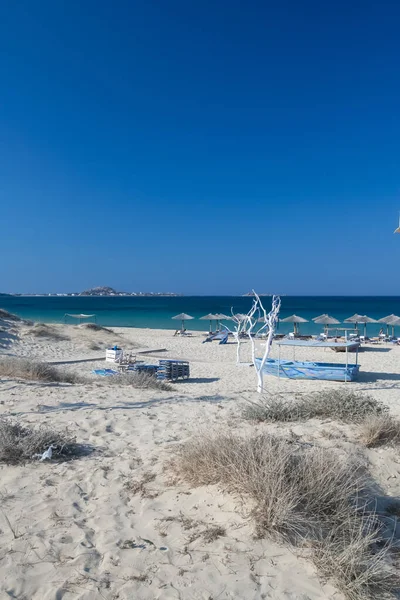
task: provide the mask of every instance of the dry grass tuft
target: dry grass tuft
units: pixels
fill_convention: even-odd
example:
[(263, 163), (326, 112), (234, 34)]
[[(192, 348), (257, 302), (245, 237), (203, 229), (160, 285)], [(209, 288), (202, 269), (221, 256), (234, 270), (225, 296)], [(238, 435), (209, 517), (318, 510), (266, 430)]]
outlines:
[(368, 415), (386, 415), (388, 408), (371, 396), (339, 389), (337, 390), (327, 390), (297, 397), (293, 399), (287, 399), (280, 395), (263, 396), (259, 401), (248, 401), (243, 412), (244, 418), (257, 421), (286, 422), (302, 421), (313, 418), (330, 418), (348, 423), (359, 423)]
[[(257, 533), (279, 535), (293, 543), (310, 548), (316, 563), (324, 575), (333, 579), (349, 600), (365, 600), (369, 598), (385, 598), (397, 582), (393, 574), (386, 568), (386, 557), (390, 547), (375, 551), (382, 538), (376, 525), (378, 519), (372, 514), (364, 514), (357, 508), (362, 498), (366, 501), (370, 482), (369, 476), (362, 464), (330, 450), (298, 444), (266, 434), (243, 437), (229, 433), (199, 436), (181, 446), (174, 466), (177, 473), (185, 480), (195, 485), (218, 484), (251, 504), (251, 513), (256, 523)], [(379, 586), (380, 596), (374, 592)]]
[(400, 443), (400, 421), (388, 414), (383, 415), (373, 415), (364, 419), (360, 426), (360, 440), (366, 447), (372, 447)]
[(314, 553), (314, 560), (317, 567), (324, 576), (334, 580), (338, 588), (348, 600), (382, 599), (398, 597), (399, 585), (395, 574), (390, 568), (388, 557), (390, 550), (390, 542), (385, 542), (380, 531), (380, 525), (375, 515), (368, 515), (358, 516), (350, 514), (343, 522), (335, 522), (325, 538), (317, 546)]
[(353, 461), (341, 461), (336, 454), (331, 454), (323, 449), (311, 448), (290, 443), (284, 439), (264, 434), (244, 438), (230, 433), (213, 436), (194, 438), (183, 446), (179, 454), (179, 473), (187, 481), (195, 485), (221, 484), (230, 491), (240, 496), (247, 495), (257, 502), (252, 513), (256, 520), (258, 529), (276, 531), (291, 539), (303, 533), (317, 517), (328, 515), (336, 510), (344, 496), (346, 501), (363, 489), (364, 471), (363, 466)]
[(163, 391), (170, 391), (173, 389), (171, 385), (166, 382), (158, 380), (154, 376), (144, 372), (126, 372), (110, 377), (104, 378), (104, 382), (108, 385), (117, 386), (130, 386), (136, 389), (151, 389)]
[(88, 343), (88, 347), (90, 350), (97, 351), (103, 350), (105, 347), (106, 346), (102, 346), (98, 343), (94, 341), (92, 341)]
[(66, 432), (59, 432), (43, 427), (30, 428), (22, 425), (15, 421), (6, 419), (0, 419), (0, 462), (8, 464), (18, 464), (37, 459), (36, 455), (40, 455), (52, 445), (53, 458), (66, 460), (82, 454), (82, 448), (75, 443), (75, 439)]
[(211, 543), (216, 540), (220, 537), (222, 537), (226, 535), (226, 530), (223, 526), (219, 525), (208, 525), (206, 529), (202, 532), (202, 536), (205, 542), (207, 543)]
[(41, 338), (49, 339), (55, 341), (65, 341), (71, 339), (64, 334), (60, 332), (55, 328), (50, 326), (43, 323), (36, 323), (27, 333), (36, 337)]
[(32, 381), (37, 381), (61, 383), (83, 383), (86, 381), (83, 377), (72, 372), (62, 371), (47, 363), (37, 362), (28, 359), (18, 358), (11, 358), (7, 357), (0, 360), (0, 377), (6, 377), (16, 379), (26, 379)]
[(108, 328), (98, 325), (95, 323), (83, 323), (77, 326), (82, 329), (89, 329), (87, 330), (110, 334), (117, 335), (112, 329)]

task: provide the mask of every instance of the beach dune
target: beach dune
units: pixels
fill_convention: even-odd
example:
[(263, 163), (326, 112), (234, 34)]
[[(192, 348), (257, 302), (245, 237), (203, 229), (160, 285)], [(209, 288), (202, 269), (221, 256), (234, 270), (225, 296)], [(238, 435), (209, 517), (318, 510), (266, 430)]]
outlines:
[[(318, 600), (343, 598), (331, 582), (321, 580), (312, 564), (277, 541), (256, 538), (248, 507), (216, 485), (192, 488), (176, 478), (168, 466), (178, 446), (199, 432), (228, 427), (232, 433), (268, 429), (269, 425), (244, 422), (240, 410), (245, 400), (256, 398), (256, 375), (250, 366), (236, 366), (236, 345), (201, 344), (204, 338), (199, 331), (190, 337), (174, 337), (170, 330), (115, 328), (110, 332), (73, 326), (51, 326), (46, 334), (37, 336), (30, 325), (13, 322), (8, 341), (1, 346), (2, 355), (63, 363), (57, 367), (89, 378), (85, 384), (55, 384), (2, 378), (0, 386), (0, 414), (28, 427), (47, 426), (58, 430), (67, 429), (89, 450), (85, 456), (66, 462), (29, 462), (22, 465), (1, 465), (0, 560), (0, 597), (36, 600), (102, 599), (232, 599)], [(94, 368), (104, 366), (105, 346), (116, 344), (132, 351), (148, 348), (158, 350), (145, 358), (151, 363), (165, 357), (190, 360), (191, 380), (173, 383), (171, 390), (162, 391), (111, 385), (90, 373)], [(400, 379), (400, 348), (369, 348), (360, 354), (361, 379), (350, 388), (377, 397), (398, 415), (398, 386)], [(351, 426), (333, 423), (307, 422), (275, 427), (279, 432), (328, 447), (335, 441), (345, 452), (356, 446)], [(366, 459), (389, 497), (400, 495), (400, 473), (394, 449), (366, 450)], [(267, 391), (290, 394), (321, 389), (321, 381), (282, 381), (266, 377)], [(341, 356), (324, 349), (296, 349), (296, 357), (310, 359), (341, 360)], [(323, 382), (323, 388), (336, 388), (346, 384)], [(249, 360), (250, 346), (244, 343), (243, 358)], [(69, 362), (91, 358), (94, 362)]]

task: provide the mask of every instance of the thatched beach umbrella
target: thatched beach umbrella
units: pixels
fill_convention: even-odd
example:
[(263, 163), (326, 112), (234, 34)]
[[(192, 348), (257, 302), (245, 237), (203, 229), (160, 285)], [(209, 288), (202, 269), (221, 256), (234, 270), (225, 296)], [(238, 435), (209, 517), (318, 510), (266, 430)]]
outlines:
[(394, 336), (395, 331), (394, 330), (395, 326), (400, 326), (400, 319), (398, 316), (397, 318), (392, 320), (390, 324), (392, 327), (392, 336), (394, 339), (395, 335)]
[(186, 320), (190, 320), (195, 318), (194, 317), (184, 313), (181, 313), (171, 318), (174, 320), (181, 320), (182, 324), (181, 327), (183, 331), (185, 327), (184, 326)]
[(389, 330), (389, 326), (393, 320), (395, 320), (399, 318), (399, 317), (393, 314), (392, 314), (378, 320), (377, 322), (382, 323), (386, 325), (386, 334), (388, 337)]
[(344, 323), (354, 323), (355, 325), (355, 329), (357, 329), (357, 324), (361, 322), (360, 319), (362, 319), (362, 315), (356, 314), (344, 320)]
[(330, 325), (340, 324), (340, 321), (333, 317), (327, 314), (324, 314), (312, 319), (316, 324), (320, 324), (324, 325), (324, 330), (327, 332), (329, 328), (329, 324)]
[(374, 319), (365, 315), (357, 315), (357, 314), (344, 321), (346, 322), (355, 322), (356, 327), (358, 323), (363, 323), (364, 325), (364, 337), (366, 337), (366, 327), (367, 323), (377, 323), (377, 320)]
[(297, 336), (298, 332), (298, 324), (308, 322), (308, 320), (294, 314), (290, 316), (283, 319), (280, 319), (281, 322), (286, 322), (293, 323), (294, 327), (294, 332)]
[(367, 331), (366, 327), (367, 323), (375, 323), (379, 322), (377, 320), (372, 318), (365, 315), (362, 318), (361, 323), (364, 323), (364, 337), (366, 337), (366, 331)]
[(232, 318), (222, 313), (218, 313), (215, 315), (217, 319), (217, 327), (221, 326), (220, 325), (220, 321), (223, 320), (231, 320)]
[(400, 317), (396, 315), (393, 314), (378, 320), (378, 322), (387, 324), (386, 325), (386, 332), (388, 336), (388, 331), (389, 325), (392, 326), (392, 337), (394, 337), (394, 327), (400, 324)]
[(210, 313), (209, 314), (199, 318), (201, 319), (199, 320), (209, 320), (210, 324), (210, 332), (212, 332), (212, 321), (218, 321), (218, 316), (214, 314)]
[(312, 319), (316, 324), (331, 325), (336, 324), (340, 324), (340, 321), (333, 317), (327, 314), (325, 314)]
[(244, 321), (247, 317), (248, 316), (247, 314), (238, 313), (234, 314), (229, 318), (238, 321)]

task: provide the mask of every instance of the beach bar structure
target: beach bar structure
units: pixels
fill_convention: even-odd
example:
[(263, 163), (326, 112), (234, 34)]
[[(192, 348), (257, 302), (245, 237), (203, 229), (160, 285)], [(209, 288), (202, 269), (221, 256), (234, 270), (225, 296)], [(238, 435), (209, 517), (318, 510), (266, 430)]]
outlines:
[(74, 319), (78, 320), (78, 324), (79, 324), (84, 320), (93, 318), (95, 320), (92, 322), (96, 323), (96, 315), (94, 314), (82, 314), (84, 313), (76, 314), (70, 314), (66, 313), (65, 315), (64, 313), (64, 323), (66, 323), (68, 317)]
[[(339, 342), (308, 340), (285, 339), (276, 341), (279, 350), (278, 355), (278, 359), (267, 359), (263, 369), (265, 374), (273, 375), (279, 378), (317, 380), (340, 381), (344, 382), (353, 381), (357, 379), (359, 371), (358, 358), (358, 353), (359, 343), (347, 341)], [(281, 359), (281, 346), (291, 346), (295, 349), (297, 347), (324, 348), (344, 348), (346, 352), (346, 364), (337, 363), (311, 362)], [(348, 352), (356, 350), (356, 359), (355, 364), (349, 364)], [(255, 361), (260, 364), (262, 359), (256, 357)]]

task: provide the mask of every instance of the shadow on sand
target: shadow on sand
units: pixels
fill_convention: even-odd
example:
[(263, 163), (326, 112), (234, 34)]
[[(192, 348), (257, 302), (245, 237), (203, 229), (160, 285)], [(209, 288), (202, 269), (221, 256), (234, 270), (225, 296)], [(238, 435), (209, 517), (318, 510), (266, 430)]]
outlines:
[(400, 374), (395, 373), (377, 372), (373, 372), (369, 371), (367, 372), (359, 371), (358, 383), (368, 383), (380, 381), (400, 381)]
[(390, 347), (367, 347), (363, 346), (360, 350), (361, 353), (368, 352), (375, 352), (385, 353), (389, 352), (394, 348)]
[(121, 402), (118, 404), (109, 406), (105, 405), (100, 406), (96, 403), (92, 402), (60, 402), (57, 406), (53, 406), (42, 404), (38, 405), (38, 410), (19, 412), (10, 412), (9, 415), (14, 417), (32, 414), (46, 414), (66, 411), (87, 410), (105, 411), (126, 410), (137, 410), (149, 408), (155, 406), (160, 406), (172, 404), (179, 404), (205, 402), (212, 404), (218, 404), (222, 402), (229, 402), (231, 398), (219, 395), (206, 396), (206, 395), (197, 397), (181, 396), (173, 396), (164, 398), (152, 399), (146, 401), (130, 402)]

